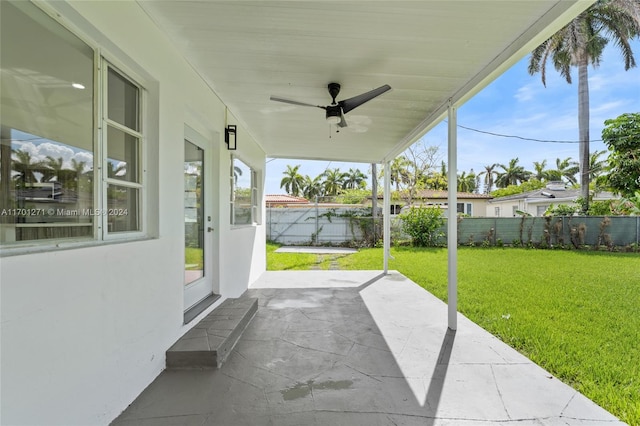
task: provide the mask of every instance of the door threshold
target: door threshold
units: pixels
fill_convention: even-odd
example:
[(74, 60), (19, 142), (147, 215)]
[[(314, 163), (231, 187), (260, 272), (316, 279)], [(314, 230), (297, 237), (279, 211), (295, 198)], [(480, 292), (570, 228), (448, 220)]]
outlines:
[(184, 324), (188, 324), (190, 322), (210, 306), (222, 296), (213, 293), (208, 296), (187, 310), (184, 314)]

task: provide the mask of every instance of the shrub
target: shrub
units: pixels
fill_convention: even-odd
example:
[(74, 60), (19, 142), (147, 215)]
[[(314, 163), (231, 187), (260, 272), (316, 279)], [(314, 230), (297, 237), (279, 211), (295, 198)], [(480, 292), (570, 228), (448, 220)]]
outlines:
[(555, 206), (551, 204), (545, 213), (544, 212), (545, 216), (572, 216), (580, 210), (580, 206), (573, 206), (562, 204)]
[(402, 231), (412, 237), (412, 245), (422, 247), (434, 247), (439, 245), (439, 239), (443, 237), (442, 227), (444, 224), (444, 217), (441, 209), (430, 207), (411, 207), (408, 211), (400, 215), (402, 222)]

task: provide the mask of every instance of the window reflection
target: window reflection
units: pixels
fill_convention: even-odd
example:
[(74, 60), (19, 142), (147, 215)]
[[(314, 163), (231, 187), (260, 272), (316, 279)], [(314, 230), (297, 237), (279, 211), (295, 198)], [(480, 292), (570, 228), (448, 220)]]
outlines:
[(2, 243), (48, 238), (93, 237), (92, 225), (94, 220), (93, 203), (93, 154), (89, 151), (3, 126), (2, 131), (2, 144), (0, 148), (0, 186), (1, 190), (0, 207), (1, 226), (0, 239)]
[(139, 160), (139, 139), (118, 129), (109, 127), (107, 136), (108, 140), (107, 149), (107, 174), (109, 178), (119, 179), (130, 182), (139, 182), (138, 168)]
[(232, 219), (234, 225), (252, 224), (254, 222), (253, 213), (253, 199), (252, 190), (254, 178), (254, 173), (250, 167), (236, 157), (233, 161), (232, 178), (233, 182)]
[(185, 285), (204, 277), (204, 202), (203, 183), (204, 169), (204, 151), (192, 143), (185, 141), (184, 180), (184, 215), (185, 237)]
[(3, 1), (0, 26), (0, 111), (0, 243), (7, 244), (31, 240), (88, 237), (94, 237), (94, 151), (94, 50), (30, 2), (11, 2)]

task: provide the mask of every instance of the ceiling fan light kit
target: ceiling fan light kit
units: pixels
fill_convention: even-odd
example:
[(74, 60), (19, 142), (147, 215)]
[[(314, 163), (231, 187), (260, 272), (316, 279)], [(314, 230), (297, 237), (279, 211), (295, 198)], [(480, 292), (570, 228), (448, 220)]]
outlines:
[(338, 124), (342, 121), (342, 114), (339, 106), (335, 105), (337, 106), (328, 106), (326, 109), (326, 122), (333, 125)]
[(335, 124), (341, 127), (347, 127), (347, 123), (344, 117), (344, 114), (392, 89), (389, 85), (384, 85), (365, 93), (358, 95), (354, 97), (336, 102), (336, 98), (340, 92), (341, 86), (337, 83), (329, 83), (327, 88), (332, 99), (332, 104), (325, 106), (315, 105), (273, 96), (269, 99), (273, 101), (286, 103), (301, 106), (315, 107), (326, 110), (326, 121), (330, 124)]

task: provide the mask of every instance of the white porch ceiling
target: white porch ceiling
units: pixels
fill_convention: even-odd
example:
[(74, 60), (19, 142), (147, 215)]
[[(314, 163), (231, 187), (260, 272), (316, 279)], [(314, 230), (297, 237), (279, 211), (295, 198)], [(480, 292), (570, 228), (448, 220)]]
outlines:
[[(459, 106), (591, 4), (593, 0), (425, 1), (184, 1), (137, 0), (140, 5), (205, 80), (270, 157), (347, 161), (371, 163), (392, 159), (439, 122), (446, 112), (449, 98)], [(348, 98), (388, 83), (394, 89), (344, 115), (350, 126), (337, 132), (326, 123), (323, 110), (269, 101), (271, 95), (326, 106), (331, 100), (326, 87), (329, 82), (341, 83), (342, 90), (337, 100)]]

